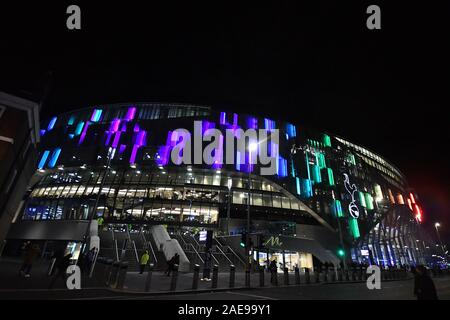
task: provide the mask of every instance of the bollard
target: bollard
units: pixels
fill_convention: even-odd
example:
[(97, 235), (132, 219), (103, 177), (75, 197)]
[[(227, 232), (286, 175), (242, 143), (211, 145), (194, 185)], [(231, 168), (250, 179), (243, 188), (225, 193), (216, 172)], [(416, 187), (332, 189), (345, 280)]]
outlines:
[(320, 270), (319, 272), (318, 268), (316, 268), (314, 269), (315, 281), (316, 283), (320, 283)]
[(349, 270), (347, 269), (343, 272), (345, 272), (345, 281), (350, 281)]
[(198, 288), (199, 275), (200, 269), (200, 265), (196, 264), (195, 264), (194, 268), (193, 279), (192, 288), (193, 290), (197, 290)]
[(298, 267), (295, 267), (295, 283), (296, 285), (300, 285), (300, 271)]
[(339, 282), (343, 281), (343, 271), (340, 267), (338, 270), (338, 280)]
[(324, 282), (328, 282), (328, 268), (326, 268), (324, 274)]
[(214, 265), (213, 267), (212, 284), (212, 289), (216, 289), (218, 284), (218, 265)]
[(287, 285), (285, 286), (289, 285), (289, 277), (288, 268), (284, 268), (284, 285)]
[(56, 260), (56, 258), (53, 258), (51, 261), (47, 274), (47, 276), (51, 276), (53, 273)]
[(359, 270), (358, 276), (358, 280), (361, 281), (363, 280), (363, 270), (361, 267)]
[(230, 265), (230, 273), (229, 286), (230, 288), (234, 288), (235, 282), (235, 267), (234, 265)]
[(148, 292), (150, 290), (151, 284), (152, 274), (154, 266), (154, 264), (152, 263), (150, 263), (148, 272), (145, 284), (145, 292)]
[(112, 278), (113, 282), (111, 283), (110, 283), (113, 288), (116, 288), (118, 284), (120, 273), (120, 265), (121, 265), (120, 261), (117, 261), (113, 263)]
[(336, 282), (336, 274), (337, 270), (333, 268), (331, 268), (331, 280), (332, 282)]
[(118, 273), (119, 273), (118, 286), (117, 284), (118, 289), (123, 289), (126, 277), (127, 276), (128, 262), (124, 262), (120, 264), (120, 269)]
[(177, 284), (178, 270), (179, 265), (178, 264), (174, 264), (173, 269), (173, 271), (170, 286), (170, 291), (175, 291), (176, 289)]
[(305, 268), (305, 281), (308, 285), (310, 282), (310, 273), (309, 268)]
[(278, 272), (276, 271), (271, 271), (271, 284), (275, 286), (278, 286)]
[(105, 274), (105, 285), (108, 286), (110, 285), (113, 269), (113, 262), (115, 262), (111, 259), (106, 260), (106, 262), (107, 267)]
[(246, 287), (250, 287), (250, 270), (246, 269), (245, 272), (245, 285)]
[(264, 287), (265, 283), (264, 278), (264, 273), (265, 271), (263, 266), (262, 265), (259, 269), (259, 283), (260, 287)]
[(363, 269), (363, 280), (366, 281), (368, 277), (367, 273), (367, 269), (365, 266)]

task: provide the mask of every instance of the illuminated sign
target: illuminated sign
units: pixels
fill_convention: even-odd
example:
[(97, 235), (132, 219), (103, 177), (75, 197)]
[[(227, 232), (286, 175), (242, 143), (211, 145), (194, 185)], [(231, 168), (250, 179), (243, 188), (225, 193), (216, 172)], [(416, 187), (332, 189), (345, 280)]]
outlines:
[(199, 234), (199, 241), (202, 242), (206, 241), (207, 239), (207, 231), (200, 231)]
[(344, 174), (344, 179), (345, 177), (344, 184), (347, 191), (351, 197), (351, 202), (349, 205), (349, 213), (353, 218), (358, 219), (359, 217), (359, 210), (356, 204), (355, 198), (355, 194), (358, 190), (355, 184), (351, 184), (349, 178), (348, 174)]
[(277, 237), (271, 236), (264, 244), (264, 246), (268, 246), (273, 247), (278, 246), (276, 247), (281, 247), (283, 243), (280, 241), (279, 237)]

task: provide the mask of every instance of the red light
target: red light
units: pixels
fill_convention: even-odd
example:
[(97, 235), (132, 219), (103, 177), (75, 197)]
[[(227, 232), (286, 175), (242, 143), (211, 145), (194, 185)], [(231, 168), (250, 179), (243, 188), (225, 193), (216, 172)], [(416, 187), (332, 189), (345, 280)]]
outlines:
[(413, 210), (412, 204), (410, 199), (407, 199), (408, 205), (411, 210), (412, 212)]
[(416, 203), (415, 208), (415, 210), (416, 216), (415, 216), (417, 220), (417, 221), (422, 222), (422, 211), (418, 205)]

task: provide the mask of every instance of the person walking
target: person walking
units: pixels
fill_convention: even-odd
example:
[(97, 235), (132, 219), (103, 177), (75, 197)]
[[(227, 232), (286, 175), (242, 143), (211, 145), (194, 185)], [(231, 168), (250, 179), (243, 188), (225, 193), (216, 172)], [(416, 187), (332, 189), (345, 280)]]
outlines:
[(211, 281), (210, 277), (211, 265), (212, 256), (210, 251), (207, 251), (205, 254), (205, 259), (204, 263), (203, 276), (201, 280), (202, 281)]
[(66, 275), (67, 269), (70, 265), (71, 264), (72, 254), (70, 253), (63, 257), (59, 257), (56, 262), (56, 268), (57, 270), (54, 276), (51, 281), (48, 289), (52, 289), (55, 283), (58, 278), (62, 278), (63, 281), (66, 282)]
[(32, 266), (35, 260), (39, 255), (40, 251), (39, 246), (35, 244), (28, 243), (25, 248), (25, 251), (24, 260), (19, 272), (21, 276), (28, 278), (32, 276), (30, 274)]
[(417, 300), (438, 300), (436, 289), (433, 281), (429, 275), (427, 269), (423, 266), (417, 266), (415, 270), (414, 285), (414, 294), (417, 298)]
[(179, 257), (178, 253), (174, 253), (176, 254), (167, 262), (168, 266), (168, 267), (166, 271), (166, 275), (169, 276), (174, 269), (175, 264), (179, 264)]
[(277, 269), (278, 269), (277, 265), (277, 261), (275, 259), (271, 261), (269, 266), (269, 270), (271, 274), (271, 281), (270, 279), (271, 284), (276, 285), (277, 285)]
[(146, 265), (148, 264), (150, 257), (149, 252), (146, 250), (142, 255), (140, 261), (140, 275), (141, 273), (142, 275), (145, 270)]

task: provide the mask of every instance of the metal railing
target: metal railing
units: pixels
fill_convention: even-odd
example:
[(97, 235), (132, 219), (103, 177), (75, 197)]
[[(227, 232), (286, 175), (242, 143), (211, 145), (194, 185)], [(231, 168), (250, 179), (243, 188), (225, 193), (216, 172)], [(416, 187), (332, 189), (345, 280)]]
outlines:
[(190, 244), (192, 247), (195, 253), (203, 264), (205, 263), (198, 251), (197, 251), (195, 247), (191, 242)]
[(118, 243), (116, 238), (114, 241), (114, 248), (116, 261), (120, 261), (119, 257), (118, 248)]
[(231, 251), (231, 252), (240, 263), (242, 263), (243, 266), (246, 266), (246, 264), (235, 252), (231, 247), (232, 246), (227, 246), (227, 249)]
[(139, 264), (139, 257), (137, 251), (136, 245), (134, 240), (130, 243), (132, 243), (132, 245), (135, 255), (137, 264)]
[(231, 261), (220, 247), (221, 246), (216, 246), (216, 247), (228, 261), (230, 264), (230, 265), (234, 263)]
[[(154, 260), (155, 267), (157, 265), (158, 261), (158, 259), (157, 258), (153, 247), (151, 241), (148, 241), (146, 242), (149, 247), (150, 247)], [(144, 237), (145, 239), (145, 236)]]

